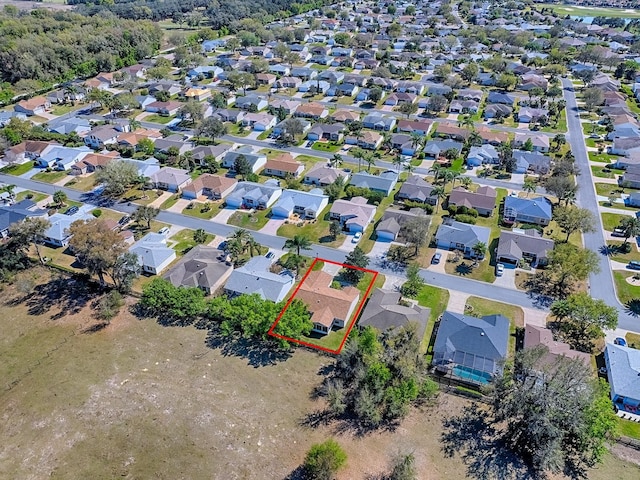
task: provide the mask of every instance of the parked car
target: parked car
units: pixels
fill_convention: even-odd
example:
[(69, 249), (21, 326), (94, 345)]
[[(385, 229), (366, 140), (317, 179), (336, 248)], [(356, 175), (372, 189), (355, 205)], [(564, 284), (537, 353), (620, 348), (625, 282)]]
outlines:
[(74, 205), (67, 209), (65, 213), (67, 215), (73, 215), (78, 212), (79, 208), (79, 207)]
[(122, 226), (123, 225), (125, 225), (131, 221), (131, 217), (127, 215), (125, 215), (119, 219), (118, 224)]
[(273, 252), (269, 251), (265, 256), (267, 257), (265, 258), (271, 259), (275, 256)]
[(352, 243), (356, 243), (361, 239), (362, 235), (362, 233), (360, 232), (356, 232), (352, 240)]
[(614, 339), (614, 344), (626, 347), (627, 345), (627, 343), (625, 339), (621, 337), (618, 337)]
[(617, 227), (613, 229), (612, 236), (620, 237), (624, 236), (624, 229)]
[(163, 227), (157, 232), (160, 234), (165, 235), (169, 233), (169, 228), (167, 227)]
[(500, 263), (499, 263), (497, 264), (496, 265), (496, 276), (502, 276), (504, 272), (504, 265)]
[(433, 256), (431, 260), (431, 263), (434, 264), (439, 264), (441, 260), (442, 255), (440, 252), (436, 252)]
[(227, 245), (227, 241), (223, 241), (218, 245), (218, 249), (223, 251), (225, 250)]
[(627, 266), (627, 268), (634, 270), (640, 270), (640, 261), (630, 261)]

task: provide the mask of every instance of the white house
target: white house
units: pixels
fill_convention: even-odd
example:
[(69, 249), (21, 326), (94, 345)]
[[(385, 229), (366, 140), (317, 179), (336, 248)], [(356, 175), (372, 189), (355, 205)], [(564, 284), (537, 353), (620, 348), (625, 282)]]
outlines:
[(308, 192), (288, 189), (283, 191), (280, 197), (273, 206), (272, 213), (273, 217), (287, 218), (294, 214), (298, 214), (300, 218), (311, 219), (315, 219), (327, 206), (329, 201), (329, 197), (323, 194), (322, 189), (313, 189)]

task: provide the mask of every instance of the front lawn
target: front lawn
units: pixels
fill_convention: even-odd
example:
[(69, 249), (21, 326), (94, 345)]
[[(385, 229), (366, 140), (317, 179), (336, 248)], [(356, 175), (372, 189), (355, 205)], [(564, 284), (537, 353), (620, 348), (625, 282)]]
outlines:
[(334, 143), (332, 142), (316, 142), (310, 147), (314, 150), (319, 151), (329, 152), (332, 153), (336, 152), (340, 150), (342, 146)]
[(614, 270), (613, 274), (616, 287), (617, 296), (621, 303), (626, 304), (632, 300), (640, 299), (640, 286), (632, 285), (626, 281), (627, 278), (632, 277), (635, 273), (631, 271), (626, 271)]
[(640, 253), (637, 249), (632, 237), (629, 242), (631, 249), (629, 253), (623, 253), (618, 250), (624, 242), (623, 240), (615, 241), (607, 241), (607, 245), (612, 248), (613, 254), (610, 256), (611, 260), (623, 263), (627, 263), (631, 261), (640, 261)]
[(640, 424), (632, 421), (623, 419), (619, 417), (617, 418), (618, 426), (618, 431), (620, 435), (632, 438), (640, 441)]
[(18, 164), (6, 166), (1, 169), (0, 168), (0, 172), (3, 173), (15, 176), (20, 176), (30, 171), (34, 167), (34, 162), (29, 161), (22, 164)]
[[(476, 264), (473, 259), (464, 259), (462, 255), (453, 252), (448, 254), (445, 263), (445, 270), (447, 274), (456, 275), (481, 281), (491, 283), (495, 282), (495, 267), (491, 264), (490, 257), (487, 255), (484, 260), (480, 261)], [(497, 245), (497, 239), (494, 239), (488, 247), (489, 253), (493, 251), (494, 243)]]
[(208, 220), (212, 218), (218, 214), (222, 208), (222, 204), (212, 204), (208, 202), (205, 204), (198, 202), (192, 201), (186, 208), (182, 210), (182, 214), (194, 217)]
[(165, 116), (157, 114), (153, 114), (144, 118), (144, 121), (147, 122), (155, 123), (165, 125), (172, 121), (175, 117), (171, 116)]
[(233, 213), (226, 224), (248, 229), (259, 230), (265, 226), (269, 219), (270, 215), (270, 208), (265, 210), (258, 210), (253, 213), (238, 211)]
[(74, 105), (67, 104), (63, 104), (61, 105), (56, 105), (52, 107), (51, 114), (55, 115), (56, 116), (61, 116), (66, 114), (76, 108)]
[[(283, 237), (292, 238), (297, 235), (301, 235), (305, 236), (315, 243), (316, 242), (326, 247), (335, 248), (339, 247), (343, 242), (345, 238), (344, 234), (340, 235), (334, 240), (330, 237), (329, 228), (331, 222), (328, 220), (329, 214), (327, 209), (327, 213), (322, 215), (322, 220), (317, 219), (315, 222), (295, 222), (285, 223), (277, 230), (277, 235)], [(300, 223), (305, 223), (301, 226), (298, 226)]]
[(169, 209), (170, 208), (177, 203), (177, 202), (180, 198), (180, 194), (175, 194), (171, 196), (161, 204), (159, 208), (163, 210)]
[(620, 187), (614, 184), (602, 183), (595, 183), (595, 189), (597, 195), (606, 197), (613, 196), (619, 199), (620, 195)]
[(272, 129), (267, 129), (269, 130), (264, 131), (257, 136), (257, 140), (265, 140), (268, 138), (272, 131)]
[(91, 175), (83, 177), (76, 177), (65, 185), (65, 187), (69, 187), (80, 191), (87, 192), (91, 190), (95, 187), (96, 183), (96, 178), (95, 174), (91, 174)]
[(16, 194), (16, 201), (18, 202), (25, 199), (29, 199), (35, 203), (37, 203), (43, 200), (49, 196), (43, 193), (31, 191), (30, 190), (26, 190)]
[(566, 110), (563, 110), (560, 115), (560, 117), (557, 124), (544, 127), (538, 131), (553, 133), (566, 133), (567, 129)]
[(603, 178), (615, 178), (615, 173), (619, 173), (618, 172), (617, 170), (613, 170), (606, 167), (595, 166), (591, 166), (591, 171), (593, 176)]
[(613, 231), (617, 227), (619, 226), (621, 221), (629, 215), (610, 213), (606, 213), (601, 213), (602, 220), (604, 229), (609, 231)]
[(609, 164), (614, 162), (615, 158), (608, 154), (604, 153), (599, 153), (591, 151), (589, 153), (588, 151), (589, 160), (594, 162), (605, 163)]
[(36, 174), (31, 178), (34, 180), (41, 181), (46, 183), (53, 184), (61, 180), (67, 176), (68, 172), (64, 171), (53, 171), (49, 172), (43, 171)]
[(244, 127), (238, 124), (232, 124), (228, 126), (228, 134), (234, 136), (240, 137), (244, 137), (248, 136), (251, 132), (251, 128)]

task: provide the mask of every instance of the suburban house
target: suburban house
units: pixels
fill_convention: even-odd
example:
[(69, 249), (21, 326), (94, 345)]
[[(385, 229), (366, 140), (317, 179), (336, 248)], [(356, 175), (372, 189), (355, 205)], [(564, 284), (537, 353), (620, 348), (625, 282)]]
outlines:
[(313, 331), (320, 334), (328, 334), (333, 328), (344, 328), (347, 324), (357, 305), (361, 294), (358, 289), (352, 286), (347, 286), (339, 289), (331, 287), (334, 277), (320, 269), (309, 273), (298, 289), (295, 298), (306, 304), (312, 315)]
[(360, 197), (354, 197), (349, 200), (340, 199), (335, 201), (331, 207), (329, 216), (330, 220), (339, 221), (343, 228), (351, 233), (363, 232), (369, 224), (373, 221), (376, 211), (376, 206), (368, 204), (366, 198)]
[(540, 118), (549, 116), (549, 110), (541, 108), (521, 107), (517, 114), (518, 122), (524, 123), (537, 122)]
[(294, 178), (298, 178), (304, 170), (304, 166), (301, 162), (296, 162), (290, 153), (283, 153), (282, 155), (267, 161), (264, 166), (263, 175), (269, 175), (276, 177), (284, 178), (288, 176)]
[(496, 92), (498, 91), (493, 91), (488, 93), (487, 102), (489, 104), (502, 104), (512, 106), (515, 101), (515, 96), (506, 93)]
[(256, 173), (266, 166), (267, 158), (265, 154), (254, 152), (252, 146), (246, 145), (235, 150), (231, 150), (226, 153), (222, 162), (222, 166), (231, 170), (234, 171), (236, 159), (241, 156), (245, 158), (251, 167), (252, 173)]
[(188, 101), (191, 100), (200, 102), (206, 99), (211, 97), (211, 90), (207, 88), (201, 88), (191, 87), (186, 90), (183, 94), (184, 98)]
[(253, 209), (251, 208), (264, 209), (268, 208), (282, 195), (282, 191), (277, 181), (269, 180), (263, 184), (245, 181), (238, 182), (231, 193), (225, 199), (226, 206), (230, 208), (244, 208)]
[(549, 137), (545, 135), (541, 135), (522, 133), (516, 133), (514, 141), (514, 147), (519, 148), (525, 145), (528, 139), (530, 139), (533, 147), (533, 151), (544, 153), (548, 152), (550, 147)]
[(448, 202), (449, 205), (462, 206), (475, 209), (479, 215), (486, 216), (492, 216), (496, 205), (497, 194), (496, 190), (488, 186), (481, 186), (474, 192), (469, 191), (461, 187), (455, 188), (450, 194)]
[(429, 121), (423, 120), (399, 120), (397, 126), (398, 124), (398, 131), (402, 132), (411, 133), (416, 133), (423, 136), (427, 135), (430, 131), (433, 124)]
[(47, 168), (54, 168), (61, 171), (69, 171), (73, 165), (83, 160), (85, 157), (93, 152), (92, 150), (86, 147), (68, 147), (56, 145), (44, 151), (40, 157), (36, 160), (36, 165)]
[(416, 154), (419, 147), (420, 146), (410, 135), (401, 133), (391, 135), (391, 148), (396, 150), (402, 155), (412, 156)]
[(237, 123), (243, 119), (246, 114), (244, 111), (235, 109), (216, 109), (212, 114), (213, 117), (215, 117), (224, 122), (228, 122)]
[(387, 290), (376, 288), (367, 303), (360, 317), (358, 324), (361, 327), (371, 326), (381, 332), (392, 329), (405, 327), (411, 324), (415, 324), (417, 337), (422, 339), (428, 323), (430, 312), (429, 308), (422, 307), (413, 302), (409, 305), (401, 304), (401, 295), (398, 291)]
[(209, 174), (202, 174), (190, 183), (183, 187), (181, 193), (183, 198), (192, 199), (196, 199), (201, 196), (207, 197), (213, 200), (219, 200), (224, 198), (233, 191), (237, 183), (236, 179), (224, 176)]
[(404, 225), (420, 217), (426, 217), (425, 211), (421, 208), (413, 208), (408, 211), (390, 208), (385, 210), (382, 217), (375, 230), (377, 239), (381, 241), (396, 241), (401, 234)]
[(516, 168), (512, 171), (515, 173), (523, 173), (530, 172), (541, 175), (545, 175), (549, 173), (551, 169), (551, 157), (535, 152), (531, 152), (519, 150), (513, 150), (513, 157), (516, 163)]
[(138, 263), (141, 267), (143, 272), (150, 274), (156, 275), (160, 273), (170, 265), (176, 258), (176, 251), (167, 246), (167, 239), (165, 235), (151, 232), (147, 234), (141, 239), (133, 244), (129, 249), (129, 252), (136, 254), (138, 258)]
[(170, 149), (176, 149), (178, 154), (182, 155), (188, 151), (191, 151), (194, 145), (186, 139), (180, 134), (172, 134), (167, 137), (163, 138), (159, 138), (155, 139), (154, 143), (154, 147), (156, 152), (168, 153)]
[(297, 117), (308, 118), (316, 120), (327, 117), (329, 113), (325, 106), (319, 103), (315, 102), (310, 102), (305, 104), (300, 105), (294, 114)]
[(369, 114), (364, 117), (362, 121), (363, 127), (378, 131), (391, 131), (395, 126), (397, 122), (395, 117), (388, 117), (378, 114)]
[(69, 229), (72, 223), (79, 220), (86, 220), (93, 219), (94, 217), (81, 211), (79, 211), (72, 215), (57, 213), (51, 215), (48, 219), (51, 225), (43, 234), (43, 241), (44, 243), (53, 247), (66, 247), (68, 244), (71, 237), (69, 233)]
[(232, 296), (257, 294), (264, 300), (270, 300), (277, 303), (285, 299), (295, 282), (295, 275), (287, 270), (285, 270), (278, 274), (270, 272), (271, 260), (263, 256), (257, 256), (252, 258), (244, 265), (234, 270), (230, 275), (225, 285), (225, 291), (227, 295)]
[(432, 195), (434, 186), (418, 175), (411, 175), (402, 185), (398, 193), (397, 198), (401, 200), (407, 200), (429, 204), (435, 206), (437, 202), (438, 198)]
[(355, 139), (355, 143), (360, 147), (364, 149), (375, 150), (379, 148), (385, 138), (379, 133), (374, 131), (363, 131), (359, 138), (353, 137), (347, 137), (346, 143), (353, 144)]
[(636, 415), (640, 415), (640, 383), (638, 379), (640, 376), (640, 350), (635, 349), (628, 347), (607, 343), (604, 354), (608, 380), (610, 388), (611, 398), (619, 414), (626, 412)]
[(552, 331), (546, 328), (530, 324), (525, 325), (524, 342), (524, 348), (534, 348), (543, 345), (548, 349), (548, 353), (543, 357), (542, 362), (547, 365), (553, 365), (559, 357), (564, 357), (579, 360), (584, 363), (587, 367), (591, 368), (591, 356), (587, 353), (581, 352), (574, 350), (566, 343), (554, 340)]
[(449, 218), (445, 218), (436, 233), (435, 240), (437, 247), (442, 249), (462, 251), (465, 257), (474, 258), (476, 255), (472, 248), (479, 243), (488, 246), (491, 232), (490, 228), (458, 222)]
[(427, 158), (436, 159), (442, 155), (448, 150), (454, 150), (457, 152), (456, 155), (460, 155), (463, 147), (463, 143), (450, 139), (443, 140), (431, 140), (427, 142), (423, 149), (424, 154)]
[(322, 163), (317, 163), (305, 174), (304, 183), (323, 187), (331, 184), (339, 177), (343, 178), (345, 182), (349, 179), (349, 174), (343, 170), (327, 166)]
[(379, 175), (374, 175), (367, 172), (360, 172), (353, 174), (349, 183), (351, 185), (362, 188), (367, 188), (371, 190), (381, 192), (389, 195), (393, 190), (398, 180), (398, 174), (393, 171), (390, 170), (383, 172)]
[(640, 188), (640, 164), (636, 165), (632, 165), (628, 166), (623, 175), (619, 176), (618, 181), (619, 185), (624, 185), (628, 188)]
[(447, 138), (460, 141), (464, 141), (470, 136), (470, 132), (466, 129), (453, 125), (441, 123), (437, 126), (436, 135), (443, 138)]
[(526, 261), (534, 268), (545, 266), (548, 262), (548, 253), (554, 249), (554, 241), (543, 237), (536, 229), (521, 230), (523, 229), (514, 229), (511, 231), (502, 230), (500, 236), (496, 254), (497, 262), (507, 265), (517, 267), (521, 261)]
[(162, 277), (177, 287), (193, 287), (198, 288), (204, 291), (206, 295), (212, 295), (223, 286), (233, 271), (233, 267), (218, 259), (219, 253), (218, 249), (200, 245), (196, 245), (174, 266)]
[(475, 101), (471, 100), (455, 100), (450, 103), (449, 109), (449, 113), (468, 114), (474, 114), (478, 112), (479, 108), (479, 103)]
[(31, 160), (35, 160), (45, 152), (59, 145), (55, 143), (40, 141), (27, 140), (13, 146), (4, 152), (5, 154), (5, 161), (8, 163), (13, 163), (20, 164)]
[(285, 88), (290, 89), (297, 88), (301, 85), (302, 81), (299, 77), (293, 77), (285, 76), (276, 81), (276, 85), (280, 88)]
[(537, 197), (532, 199), (510, 196), (506, 196), (504, 204), (503, 221), (508, 224), (518, 222), (535, 224), (544, 226), (548, 225), (552, 218), (552, 203), (545, 197)]
[(493, 145), (489, 144), (478, 146), (472, 146), (469, 151), (467, 159), (467, 165), (472, 167), (481, 165), (486, 164), (495, 164), (499, 163), (499, 154), (497, 150)]
[(498, 104), (491, 104), (486, 106), (483, 112), (483, 118), (487, 119), (502, 118), (506, 118), (512, 115), (513, 109), (510, 105)]
[(173, 116), (177, 114), (180, 109), (184, 104), (180, 102), (172, 100), (165, 102), (161, 101), (157, 101), (147, 104), (144, 108), (146, 112), (156, 113), (163, 116)]
[(501, 374), (503, 362), (507, 356), (510, 324), (509, 320), (501, 315), (490, 315), (479, 318), (451, 312), (446, 310), (442, 315), (436, 336), (434, 347), (433, 363), (439, 371), (452, 374), (464, 380), (487, 384), (497, 375)]
[(117, 143), (119, 135), (123, 132), (118, 128), (114, 127), (113, 125), (108, 124), (96, 127), (86, 134), (83, 140), (86, 145), (97, 150), (103, 148), (107, 145), (112, 145)]
[(359, 120), (360, 116), (359, 112), (352, 111), (344, 109), (338, 109), (330, 115), (330, 119), (336, 122), (347, 124), (349, 124)]
[(47, 211), (45, 210), (38, 209), (35, 203), (30, 200), (26, 199), (11, 205), (4, 205), (0, 206), (0, 238), (6, 238), (9, 234), (9, 229), (11, 225), (20, 223), (27, 218), (36, 217), (43, 217), (47, 216)]
[(49, 131), (61, 134), (70, 134), (74, 132), (80, 136), (84, 135), (91, 131), (91, 125), (89, 121), (83, 118), (71, 117), (60, 121), (49, 124)]
[(395, 106), (399, 105), (403, 103), (414, 103), (417, 99), (417, 95), (410, 93), (396, 92), (391, 94), (385, 99), (384, 104), (390, 106)]
[(297, 88), (298, 91), (304, 93), (309, 92), (313, 92), (325, 94), (331, 86), (329, 82), (319, 80), (315, 80), (308, 80), (299, 84)]
[(269, 104), (266, 98), (261, 96), (253, 95), (249, 95), (237, 98), (235, 103), (235, 107), (244, 110), (251, 110), (260, 111), (267, 108)]
[(51, 104), (49, 100), (42, 96), (38, 96), (25, 100), (23, 100), (14, 105), (14, 110), (15, 112), (24, 114), (28, 116), (36, 116), (40, 115), (44, 113), (51, 108)]
[(301, 104), (301, 102), (297, 100), (293, 100), (276, 98), (276, 99), (271, 100), (269, 107), (269, 111), (273, 113), (277, 110), (281, 109), (288, 115), (293, 114)]
[(226, 153), (232, 149), (232, 145), (221, 143), (217, 145), (199, 146), (195, 147), (192, 151), (192, 158), (200, 163), (201, 167), (202, 166), (206, 165), (205, 158), (210, 157), (217, 161), (220, 161)]
[(241, 122), (244, 127), (249, 126), (255, 131), (264, 131), (268, 130), (272, 128), (276, 125), (277, 121), (277, 117), (273, 115), (266, 113), (248, 113), (242, 118)]
[(189, 184), (192, 180), (188, 170), (181, 169), (170, 167), (164, 167), (159, 170), (150, 176), (151, 182), (154, 182), (155, 188), (172, 192), (177, 192)]
[(272, 216), (282, 218), (289, 218), (292, 214), (296, 214), (303, 219), (315, 219), (327, 206), (329, 201), (329, 197), (323, 194), (323, 190), (315, 188), (308, 192), (288, 189), (284, 190), (279, 198), (272, 207)]
[(343, 135), (344, 125), (341, 123), (330, 124), (324, 123), (316, 123), (309, 131), (307, 134), (307, 139), (314, 141), (325, 140), (339, 142), (343, 140)]
[(79, 175), (87, 173), (92, 173), (105, 167), (110, 162), (119, 157), (119, 153), (116, 151), (112, 151), (104, 154), (98, 153), (90, 153), (83, 157), (82, 160), (72, 165), (70, 170), (72, 175)]
[(257, 74), (256, 75), (256, 81), (258, 85), (271, 85), (275, 83), (277, 79), (277, 75), (270, 73), (259, 73)]

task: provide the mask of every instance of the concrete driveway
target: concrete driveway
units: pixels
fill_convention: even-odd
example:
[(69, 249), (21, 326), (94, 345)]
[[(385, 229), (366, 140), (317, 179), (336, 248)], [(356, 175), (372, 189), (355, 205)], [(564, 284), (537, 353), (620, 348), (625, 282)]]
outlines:
[(338, 246), (338, 250), (343, 251), (349, 252), (353, 251), (353, 250), (357, 244), (352, 242), (354, 235), (352, 234), (348, 234), (345, 239), (343, 243), (339, 248)]
[(502, 276), (496, 277), (494, 284), (505, 288), (516, 289), (515, 283), (516, 271), (518, 269), (512, 268), (508, 268), (505, 266)]
[(174, 205), (167, 209), (167, 211), (176, 213), (180, 213), (192, 202), (190, 201), (192, 200), (180, 198)]
[(440, 249), (436, 249), (436, 253), (437, 252), (441, 254), (441, 261), (437, 264), (430, 264), (427, 268), (427, 270), (445, 274), (446, 273), (445, 269), (445, 265), (447, 260), (450, 253), (448, 250)]
[(392, 244), (391, 242), (380, 241), (376, 241), (368, 255), (371, 258), (381, 258), (385, 256)]
[(210, 220), (216, 223), (227, 224), (228, 219), (238, 210), (234, 209), (224, 208), (214, 217)]
[(272, 235), (276, 235), (278, 230), (284, 223), (286, 219), (270, 219), (259, 231), (262, 233)]

